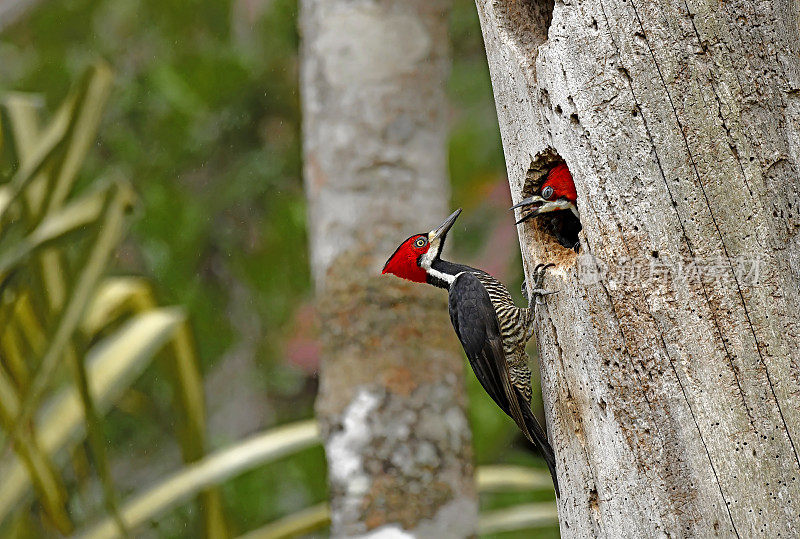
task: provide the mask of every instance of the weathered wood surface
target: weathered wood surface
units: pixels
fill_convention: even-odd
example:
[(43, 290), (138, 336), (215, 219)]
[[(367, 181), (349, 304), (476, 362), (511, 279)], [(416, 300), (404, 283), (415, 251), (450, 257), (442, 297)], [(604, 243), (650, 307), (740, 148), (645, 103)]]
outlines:
[(381, 533), (426, 537), (463, 537), (474, 533), (477, 523), (477, 502), (473, 479), (470, 430), (466, 417), (462, 354), (447, 317), (446, 293), (379, 274), (382, 266), (400, 242), (413, 233), (432, 229), (450, 211), (446, 164), (447, 104), (444, 90), (448, 71), (447, 36), (448, 1), (435, 0), (356, 2), (345, 0), (302, 0), (301, 4), (303, 128), (312, 266), (322, 315), (323, 361), (317, 405), (329, 467), (333, 535), (348, 537)]
[(564, 537), (736, 536), (793, 537), (800, 535), (800, 353), (800, 238), (800, 36), (797, 2), (730, 0), (586, 0), (549, 4), (518, 0), (477, 0), (494, 90), (512, 194), (517, 202), (528, 178), (545, 168), (548, 149), (567, 161), (576, 181), (582, 224), (580, 255), (562, 248), (531, 224), (519, 227), (525, 269), (540, 261), (557, 261), (546, 285), (562, 291), (548, 298), (537, 314), (548, 425), (557, 457), (562, 494), (558, 509)]

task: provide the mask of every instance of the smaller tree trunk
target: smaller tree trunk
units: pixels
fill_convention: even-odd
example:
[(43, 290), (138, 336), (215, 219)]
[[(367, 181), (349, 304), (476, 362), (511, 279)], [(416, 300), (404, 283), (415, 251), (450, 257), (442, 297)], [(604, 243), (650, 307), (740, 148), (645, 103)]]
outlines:
[(300, 20), (303, 37), (301, 85), (303, 93), (306, 186), (308, 194), (312, 267), (318, 293), (323, 332), (323, 359), (317, 408), (329, 467), (333, 536), (357, 536), (369, 532), (402, 530), (420, 537), (473, 535), (477, 521), (477, 505), (471, 460), (471, 437), (466, 415), (462, 357), (449, 323), (445, 296), (437, 290), (380, 275), (381, 268), (401, 240), (417, 230), (429, 229), (449, 213), (446, 150), (447, 2), (426, 0), (370, 2), (342, 0), (302, 0)]

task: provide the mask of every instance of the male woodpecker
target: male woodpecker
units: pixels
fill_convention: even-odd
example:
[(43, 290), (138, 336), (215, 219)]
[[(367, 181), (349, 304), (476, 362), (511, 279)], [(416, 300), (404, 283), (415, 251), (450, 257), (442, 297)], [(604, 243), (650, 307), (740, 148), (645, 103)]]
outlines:
[(449, 312), (452, 324), (479, 382), (499, 407), (514, 420), (531, 443), (538, 448), (546, 462), (553, 480), (556, 494), (560, 495), (556, 473), (554, 453), (545, 433), (531, 411), (531, 372), (527, 364), (526, 344), (533, 334), (534, 316), (531, 299), (549, 294), (541, 288), (546, 269), (553, 264), (537, 266), (534, 272), (533, 294), (529, 298), (529, 308), (518, 308), (503, 284), (481, 270), (443, 260), (440, 256), (447, 234), (462, 210), (458, 209), (438, 227), (428, 232), (411, 236), (400, 245), (385, 264), (382, 274), (390, 273), (413, 282), (426, 283), (449, 290)]
[(581, 229), (577, 206), (577, 192), (570, 172), (566, 164), (562, 163), (552, 168), (548, 173), (546, 179), (538, 193), (523, 200), (511, 208), (512, 211), (517, 208), (533, 206), (533, 210), (523, 215), (515, 224), (519, 224), (531, 218), (539, 216), (543, 218), (544, 226), (549, 230), (562, 246), (577, 250), (579, 246), (576, 242), (577, 234)]

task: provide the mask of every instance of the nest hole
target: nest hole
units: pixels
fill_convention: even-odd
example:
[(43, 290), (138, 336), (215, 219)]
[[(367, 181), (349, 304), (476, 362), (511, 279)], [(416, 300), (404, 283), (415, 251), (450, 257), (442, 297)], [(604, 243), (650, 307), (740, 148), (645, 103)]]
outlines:
[[(551, 244), (555, 244), (563, 248), (578, 252), (580, 248), (579, 233), (583, 228), (579, 218), (570, 210), (566, 209), (543, 214), (526, 220), (524, 224), (532, 227), (540, 233), (539, 237)], [(522, 193), (522, 198), (526, 198), (540, 193), (549, 171), (560, 164), (566, 164), (565, 160), (551, 147), (534, 157), (526, 174), (526, 178)]]

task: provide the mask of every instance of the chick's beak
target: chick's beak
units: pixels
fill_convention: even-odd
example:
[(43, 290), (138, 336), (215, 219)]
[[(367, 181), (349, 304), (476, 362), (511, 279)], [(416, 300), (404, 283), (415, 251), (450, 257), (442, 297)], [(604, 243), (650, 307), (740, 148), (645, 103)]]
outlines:
[(512, 210), (523, 207), (527, 206), (536, 205), (542, 205), (548, 202), (547, 200), (542, 197), (538, 195), (535, 195), (524, 199), (510, 208)]
[(436, 228), (430, 231), (428, 235), (428, 241), (431, 243), (440, 238), (440, 237), (444, 237), (455, 222), (457, 218), (460, 214), (463, 209), (460, 208), (455, 211), (440, 225)]
[(512, 207), (511, 210), (519, 208), (533, 206), (532, 210), (522, 216), (515, 224), (519, 224), (529, 219), (542, 214), (555, 211), (569, 209), (578, 217), (577, 208), (574, 203), (563, 197), (553, 200), (548, 200), (537, 195), (525, 199)]
[(519, 224), (546, 211), (545, 208), (549, 201), (538, 195), (535, 195), (524, 199), (510, 208), (510, 212), (518, 208), (528, 207), (532, 207), (532, 211), (525, 214), (515, 223)]

